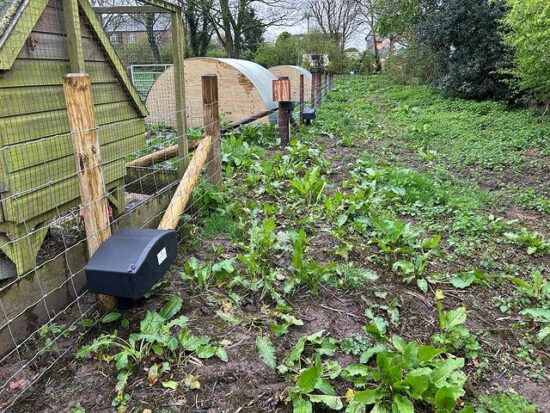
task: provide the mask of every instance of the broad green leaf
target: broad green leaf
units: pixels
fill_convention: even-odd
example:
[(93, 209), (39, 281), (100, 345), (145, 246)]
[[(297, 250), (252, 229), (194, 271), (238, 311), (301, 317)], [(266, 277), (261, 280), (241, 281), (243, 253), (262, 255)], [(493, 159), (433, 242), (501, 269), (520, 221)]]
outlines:
[(163, 387), (173, 389), (173, 390), (177, 388), (179, 384), (175, 381), (171, 380), (169, 381), (161, 382), (161, 384)]
[(414, 413), (414, 408), (413, 404), (410, 399), (405, 396), (401, 395), (397, 394), (399, 395), (395, 395), (392, 406), (392, 413)]
[(307, 338), (306, 336), (300, 338), (292, 348), (289, 353), (289, 354), (286, 359), (284, 364), (290, 367), (291, 367), (299, 360), (304, 349)]
[(320, 378), (314, 387), (322, 393), (326, 395), (336, 395), (336, 393), (334, 389), (326, 379)]
[(373, 355), (374, 355), (380, 352), (386, 351), (386, 347), (382, 344), (377, 344), (363, 352), (360, 357), (360, 362), (363, 363), (367, 363)]
[(463, 324), (466, 320), (466, 307), (460, 307), (455, 309), (447, 311), (445, 315), (446, 328), (450, 329), (456, 326)]
[(270, 327), (270, 331), (271, 329), (272, 333), (279, 337), (284, 335), (288, 333), (289, 327), (289, 325), (285, 324), (271, 324)]
[(309, 395), (309, 398), (311, 402), (316, 403), (322, 403), (324, 404), (331, 409), (336, 410), (340, 410), (343, 408), (343, 404), (340, 398), (341, 397), (330, 395)]
[(530, 315), (534, 319), (538, 321), (543, 321), (550, 322), (550, 309), (540, 308), (527, 308), (529, 309), (522, 310), (519, 314), (526, 315)]
[(344, 370), (345, 373), (350, 376), (356, 376), (369, 377), (372, 375), (371, 368), (368, 366), (361, 364), (352, 364), (347, 366)]
[(397, 350), (401, 353), (403, 353), (407, 344), (407, 343), (404, 339), (397, 335), (394, 335), (391, 340), (392, 343), (396, 350)]
[(384, 397), (384, 393), (379, 389), (374, 390), (370, 389), (359, 391), (355, 392), (353, 400), (359, 403), (366, 405), (375, 404), (376, 402)]
[(418, 351), (418, 357), (420, 361), (427, 362), (431, 361), (432, 359), (440, 354), (441, 354), (445, 351), (443, 349), (439, 349), (432, 346), (419, 346)]
[(257, 336), (256, 341), (256, 346), (260, 357), (264, 362), (268, 366), (272, 369), (275, 369), (276, 365), (276, 359), (275, 350), (271, 341), (267, 337)]
[(429, 385), (429, 381), (427, 377), (422, 375), (414, 375), (409, 373), (405, 380), (405, 384), (410, 387), (410, 391), (412, 395), (416, 396), (416, 398), (421, 398), (421, 395), (428, 389)]
[(417, 279), (416, 283), (417, 283), (418, 288), (425, 294), (427, 293), (428, 289), (428, 283), (426, 279), (422, 278), (423, 279)]
[(220, 347), (217, 347), (215, 355), (222, 361), (227, 362), (228, 360), (228, 356), (226, 351), (223, 347), (219, 346)]
[(182, 298), (178, 296), (171, 295), (167, 302), (159, 312), (159, 313), (165, 320), (169, 320), (177, 314), (181, 310), (183, 302)]
[(113, 311), (104, 315), (100, 320), (101, 323), (105, 323), (104, 324), (113, 322), (121, 318), (122, 317), (121, 313), (114, 311)]
[(298, 387), (305, 393), (309, 393), (314, 390), (317, 383), (321, 376), (322, 370), (323, 369), (321, 364), (316, 364), (303, 370), (300, 374), (298, 378), (297, 383)]
[(464, 358), (457, 358), (455, 359), (450, 359), (444, 360), (439, 363), (437, 368), (433, 372), (431, 378), (432, 383), (438, 388), (445, 386), (446, 380), (451, 374), (454, 370), (462, 368), (464, 365)]
[(442, 413), (452, 412), (454, 409), (456, 403), (456, 399), (453, 391), (447, 387), (442, 387), (436, 392), (435, 397), (435, 405), (438, 410)]
[(540, 341), (544, 340), (544, 339), (550, 335), (550, 326), (548, 326), (543, 328), (542, 328), (537, 335), (537, 339)]
[(395, 361), (396, 356), (393, 356), (389, 353), (384, 352), (382, 353), (378, 353), (376, 357), (378, 367), (382, 376), (384, 382), (389, 385), (393, 385), (401, 379), (403, 375), (403, 368), (400, 364), (396, 364)]
[(387, 330), (387, 324), (385, 320), (380, 317), (374, 317), (370, 323), (364, 326), (365, 331), (370, 334), (379, 339), (384, 338)]
[(311, 402), (300, 397), (297, 397), (292, 399), (293, 407), (293, 413), (312, 413), (312, 406)]

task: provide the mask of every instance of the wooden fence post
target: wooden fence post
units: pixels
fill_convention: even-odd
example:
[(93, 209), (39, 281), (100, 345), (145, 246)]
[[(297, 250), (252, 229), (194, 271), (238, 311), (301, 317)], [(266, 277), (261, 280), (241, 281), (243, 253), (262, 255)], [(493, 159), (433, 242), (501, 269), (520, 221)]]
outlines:
[(328, 94), (329, 90), (329, 76), (328, 71), (325, 71), (324, 80), (324, 89), (323, 87), (324, 92), (324, 96), (326, 96)]
[(213, 74), (202, 75), (203, 118), (205, 135), (210, 136), (212, 140), (211, 149), (207, 161), (207, 174), (208, 178), (212, 184), (221, 189), (222, 185), (222, 172), (221, 149), (221, 133), (219, 109), (218, 88), (217, 76)]
[[(99, 144), (96, 132), (96, 126), (91, 90), (91, 81), (89, 75), (82, 73), (64, 75), (64, 90), (77, 170), (86, 236), (89, 258), (93, 255), (100, 245), (110, 237), (111, 233), (109, 218), (107, 197), (102, 170), (102, 164)], [(112, 309), (116, 303), (116, 298), (98, 294), (96, 298), (100, 312), (104, 313)]]
[(320, 95), (321, 91), (321, 73), (316, 71), (312, 73), (312, 106), (315, 107), (319, 106), (321, 99)]
[(185, 45), (185, 38), (181, 13), (177, 12), (171, 12), (171, 20), (173, 36), (174, 75), (174, 80), (176, 111), (176, 125), (178, 145), (178, 155), (180, 159), (178, 167), (180, 177), (183, 176), (189, 162), (189, 152), (187, 134), (187, 117), (185, 101), (185, 81), (184, 67)]
[(273, 97), (273, 101), (279, 102), (278, 119), (279, 134), (281, 141), (281, 146), (288, 146), (290, 143), (290, 113), (289, 109), (291, 101), (290, 79), (287, 77), (281, 77), (272, 81)]
[(299, 84), (299, 108), (300, 112), (299, 113), (300, 115), (299, 120), (300, 124), (304, 124), (304, 115), (305, 103), (304, 94), (305, 90), (304, 81), (304, 75), (300, 73)]

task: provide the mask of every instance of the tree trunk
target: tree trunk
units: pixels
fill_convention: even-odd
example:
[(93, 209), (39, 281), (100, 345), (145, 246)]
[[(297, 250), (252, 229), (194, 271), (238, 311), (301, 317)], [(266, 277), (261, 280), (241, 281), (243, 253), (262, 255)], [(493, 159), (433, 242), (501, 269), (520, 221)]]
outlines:
[(153, 59), (156, 64), (161, 63), (160, 50), (159, 46), (156, 40), (154, 30), (155, 19), (155, 15), (150, 13), (146, 15), (146, 27), (147, 39), (152, 53)]
[(381, 72), (382, 68), (379, 51), (378, 49), (377, 42), (377, 37), (375, 33), (372, 34), (373, 38), (374, 46), (375, 66), (375, 70), (377, 73)]

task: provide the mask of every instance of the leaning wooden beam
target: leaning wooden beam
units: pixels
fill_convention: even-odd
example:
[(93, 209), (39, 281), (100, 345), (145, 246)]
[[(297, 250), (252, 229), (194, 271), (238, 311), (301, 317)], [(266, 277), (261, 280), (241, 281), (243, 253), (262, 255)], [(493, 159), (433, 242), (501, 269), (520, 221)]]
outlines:
[[(144, 167), (176, 157), (179, 153), (179, 146), (180, 145), (176, 144), (136, 159), (126, 164), (126, 166), (137, 167)], [(188, 148), (190, 152), (197, 147), (201, 141), (198, 140), (188, 142)]]
[(157, 229), (162, 229), (166, 230), (175, 229), (179, 221), (180, 217), (184, 212), (192, 192), (210, 151), (211, 150), (212, 140), (210, 136), (206, 136), (200, 143), (196, 150), (174, 195)]

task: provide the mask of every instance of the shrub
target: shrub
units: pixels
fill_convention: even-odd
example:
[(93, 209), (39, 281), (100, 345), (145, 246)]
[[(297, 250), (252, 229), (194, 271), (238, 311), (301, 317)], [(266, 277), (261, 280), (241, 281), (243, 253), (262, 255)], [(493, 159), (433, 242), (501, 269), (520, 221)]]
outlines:
[(507, 0), (509, 11), (503, 21), (509, 30), (504, 37), (504, 41), (515, 50), (514, 62), (516, 67), (510, 71), (518, 78), (517, 84), (521, 90), (525, 90), (548, 107), (550, 103), (550, 3), (546, 0)]
[(412, 44), (390, 57), (384, 63), (383, 70), (395, 83), (414, 85), (423, 84), (428, 82), (435, 78), (438, 70), (437, 60), (435, 56), (429, 49), (422, 47), (418, 44), (412, 43)]
[(422, 14), (419, 19), (417, 34), (419, 42), (429, 48), (436, 55), (440, 68), (432, 83), (447, 96), (474, 99), (508, 98), (510, 90), (504, 80), (508, 77), (501, 71), (510, 68), (509, 53), (501, 38), (501, 20), (505, 13), (505, 0), (449, 0), (442, 2), (435, 0), (423, 0)]

